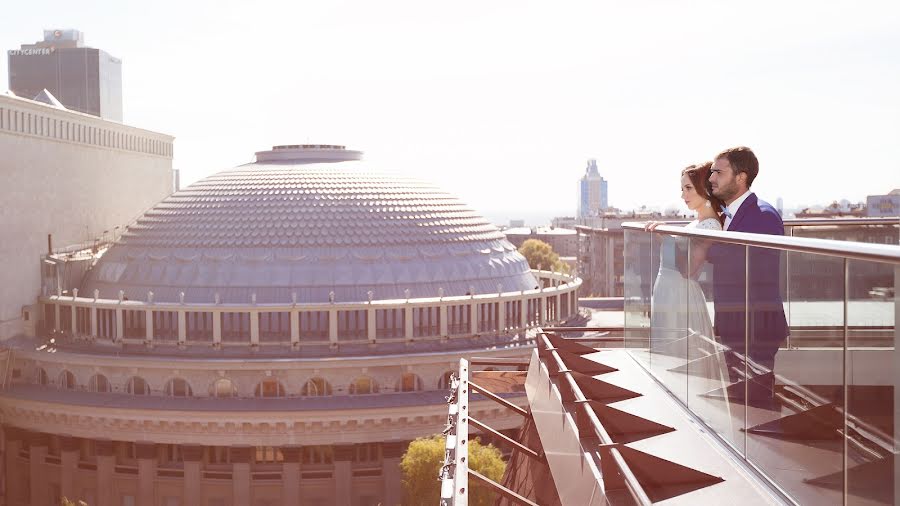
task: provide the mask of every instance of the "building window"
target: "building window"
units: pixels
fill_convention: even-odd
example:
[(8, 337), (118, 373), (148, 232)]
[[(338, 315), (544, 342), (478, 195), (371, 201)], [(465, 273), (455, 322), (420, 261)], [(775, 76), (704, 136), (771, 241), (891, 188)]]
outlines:
[(277, 447), (267, 446), (256, 447), (255, 458), (255, 463), (278, 463), (283, 462), (284, 458), (281, 449)]
[(318, 377), (308, 380), (301, 389), (301, 395), (306, 396), (325, 396), (332, 395), (332, 387), (325, 379)]
[(147, 383), (144, 379), (138, 376), (134, 376), (129, 379), (126, 385), (126, 389), (127, 393), (135, 395), (149, 395), (150, 393), (149, 385)]
[(230, 456), (229, 447), (219, 446), (207, 447), (206, 456), (209, 464), (226, 464), (230, 463)]
[(173, 378), (166, 383), (165, 390), (166, 395), (176, 397), (192, 397), (192, 390), (187, 381), (181, 378)]
[(237, 390), (232, 381), (225, 378), (218, 379), (213, 385), (212, 396), (219, 398), (226, 398), (235, 397), (237, 394)]
[(442, 390), (451, 388), (450, 376), (454, 374), (453, 371), (446, 371), (441, 377), (438, 383), (438, 389)]
[(373, 394), (379, 392), (379, 388), (376, 382), (372, 378), (366, 377), (359, 377), (350, 384), (349, 391), (350, 395), (356, 395)]
[(354, 462), (361, 463), (375, 463), (381, 460), (381, 443), (367, 443), (365, 444), (359, 444), (355, 445), (355, 457)]
[(49, 380), (48, 376), (46, 372), (43, 368), (37, 368), (36, 373), (35, 380), (36, 378), (36, 383), (40, 385), (45, 386), (49, 384)]
[(423, 383), (420, 377), (413, 373), (404, 373), (398, 382), (396, 390), (400, 392), (410, 392), (423, 390)]
[(285, 393), (283, 385), (275, 379), (265, 379), (256, 386), (254, 393), (254, 397), (284, 397)]
[(307, 465), (316, 464), (331, 464), (333, 461), (333, 450), (331, 446), (325, 446), (321, 445), (319, 446), (306, 446), (302, 448), (302, 463)]
[(73, 390), (76, 386), (76, 380), (74, 374), (67, 370), (65, 370), (60, 373), (58, 380), (58, 384), (59, 388)]
[(108, 379), (104, 375), (100, 374), (96, 374), (90, 378), (89, 383), (89, 391), (94, 392), (106, 393), (110, 391), (110, 385)]

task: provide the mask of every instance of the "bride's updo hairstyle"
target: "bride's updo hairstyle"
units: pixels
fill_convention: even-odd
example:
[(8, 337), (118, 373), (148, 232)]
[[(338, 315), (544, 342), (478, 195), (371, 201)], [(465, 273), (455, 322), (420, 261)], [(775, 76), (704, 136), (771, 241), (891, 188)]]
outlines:
[(720, 223), (724, 224), (724, 215), (720, 209), (726, 205), (723, 201), (712, 194), (709, 178), (712, 165), (712, 161), (689, 166), (682, 171), (682, 176), (687, 175), (699, 195), (710, 202), (710, 204), (717, 213)]

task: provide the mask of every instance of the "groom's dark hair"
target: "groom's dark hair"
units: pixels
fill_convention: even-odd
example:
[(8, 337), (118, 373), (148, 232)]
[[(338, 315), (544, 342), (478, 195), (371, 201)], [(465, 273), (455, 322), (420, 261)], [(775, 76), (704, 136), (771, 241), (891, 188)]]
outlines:
[(744, 146), (740, 146), (721, 151), (715, 158), (716, 160), (724, 158), (727, 159), (735, 174), (744, 173), (747, 175), (747, 188), (751, 186), (759, 171), (759, 163), (756, 156), (750, 148)]

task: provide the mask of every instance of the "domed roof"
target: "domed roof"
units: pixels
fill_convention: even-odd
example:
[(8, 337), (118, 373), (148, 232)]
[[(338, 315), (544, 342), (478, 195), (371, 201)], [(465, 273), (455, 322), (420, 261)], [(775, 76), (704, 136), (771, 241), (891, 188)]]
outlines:
[(499, 284), (505, 292), (531, 289), (537, 284), (524, 258), (497, 228), (452, 196), (420, 181), (368, 171), (353, 150), (322, 157), (322, 151), (342, 151), (340, 146), (291, 146), (257, 154), (258, 162), (217, 173), (167, 197), (137, 220), (86, 276), (81, 293), (90, 294), (98, 288), (101, 298), (116, 298), (120, 289), (133, 300), (143, 300), (151, 290), (156, 301), (177, 301), (182, 291), (187, 302), (212, 303), (217, 293), (224, 303), (247, 303), (255, 293), (257, 303), (290, 303), (295, 292), (300, 303), (327, 302), (332, 291), (336, 302), (366, 301), (371, 290), (375, 300), (404, 298), (407, 288), (411, 297), (437, 297), (441, 287), (445, 296), (496, 292)]

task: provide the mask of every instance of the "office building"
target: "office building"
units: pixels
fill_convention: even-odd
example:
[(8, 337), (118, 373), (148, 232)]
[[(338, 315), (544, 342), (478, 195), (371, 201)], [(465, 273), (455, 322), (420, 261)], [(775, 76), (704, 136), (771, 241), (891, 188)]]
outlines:
[(593, 216), (599, 216), (603, 211), (609, 207), (607, 182), (599, 173), (595, 159), (588, 160), (584, 176), (579, 181), (579, 195), (577, 215), (580, 218), (585, 218)]
[(8, 51), (9, 89), (19, 97), (34, 98), (46, 89), (68, 109), (119, 122), (123, 122), (122, 87), (122, 61), (101, 50), (85, 46), (82, 32), (70, 29), (62, 30), (44, 30), (44, 39), (33, 44), (23, 44), (20, 48)]

